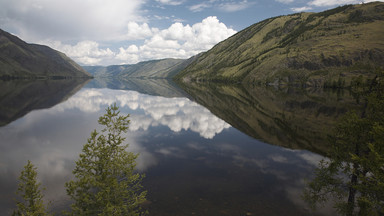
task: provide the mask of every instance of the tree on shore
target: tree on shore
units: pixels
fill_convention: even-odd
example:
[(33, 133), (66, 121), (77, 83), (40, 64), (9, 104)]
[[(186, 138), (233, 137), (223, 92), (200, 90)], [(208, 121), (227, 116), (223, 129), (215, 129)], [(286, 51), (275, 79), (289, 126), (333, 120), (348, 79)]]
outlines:
[(332, 138), (333, 148), (329, 157), (329, 161), (322, 160), (315, 172), (315, 178), (309, 183), (307, 188), (304, 193), (304, 199), (314, 207), (318, 204), (324, 203), (330, 199), (335, 200), (335, 207), (339, 214), (344, 215), (384, 215), (384, 90), (383, 81), (376, 77), (369, 86), (369, 89), (360, 94), (364, 100), (363, 110), (360, 112), (353, 111), (346, 114), (340, 121)]
[(24, 167), (19, 178), (19, 182), (18, 189), (16, 193), (18, 195), (22, 198), (22, 201), (17, 201), (16, 205), (17, 209), (13, 212), (12, 216), (44, 216), (49, 215), (44, 204), (42, 190), (40, 189), (41, 183), (38, 183), (37, 178), (37, 169), (28, 159), (28, 163)]
[(73, 172), (75, 179), (66, 183), (66, 187), (67, 193), (73, 201), (69, 215), (80, 215), (84, 216), (91, 215), (144, 215), (140, 205), (146, 200), (146, 191), (143, 190), (141, 183), (143, 175), (135, 171), (137, 154), (126, 151), (128, 145), (124, 143), (125, 139), (121, 134), (127, 132), (129, 123), (129, 115), (121, 115), (115, 103), (106, 109), (106, 114), (100, 117), (98, 121), (100, 125), (104, 126), (101, 132), (93, 131), (87, 142), (83, 147), (82, 152), (76, 162), (76, 166)]

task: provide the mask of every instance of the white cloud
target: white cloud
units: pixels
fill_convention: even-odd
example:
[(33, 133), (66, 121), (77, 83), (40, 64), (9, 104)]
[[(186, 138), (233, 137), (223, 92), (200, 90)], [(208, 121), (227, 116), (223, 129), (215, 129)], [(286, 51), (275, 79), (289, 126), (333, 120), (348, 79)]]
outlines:
[(189, 10), (193, 12), (200, 12), (206, 9), (211, 8), (216, 8), (221, 11), (228, 12), (234, 12), (238, 11), (243, 10), (253, 5), (255, 3), (251, 3), (247, 1), (249, 0), (235, 1), (233, 1), (221, 3), (224, 1), (211, 0), (209, 1), (205, 1), (201, 3), (190, 6), (189, 5)]
[[(81, 0), (57, 0), (53, 1), (45, 0), (14, 0), (10, 1), (0, 0), (0, 27), (16, 34), (25, 41), (47, 45), (64, 53), (81, 65), (97, 65), (132, 64), (142, 61), (166, 58), (188, 58), (208, 49), (237, 32), (229, 28), (215, 17), (206, 17), (202, 22), (191, 25), (185, 25), (180, 22), (176, 22), (164, 29), (152, 28), (140, 14), (149, 12), (140, 10), (146, 1), (138, 0)], [(178, 5), (184, 2), (183, 0), (157, 0), (160, 4)], [(214, 0), (210, 0), (209, 4), (219, 4)], [(239, 8), (248, 1), (242, 1)]]
[(204, 19), (201, 23), (193, 24), (192, 28), (194, 32), (195, 33), (193, 38), (188, 38), (189, 40), (188, 42), (192, 41), (197, 45), (201, 43), (207, 45), (212, 46), (221, 41), (236, 33), (236, 31), (232, 29), (226, 27), (226, 25), (218, 20), (216, 16), (211, 16)]
[(384, 0), (366, 0), (364, 1), (360, 1), (364, 3), (377, 2), (384, 2)]
[[(199, 23), (192, 25), (184, 25), (178, 22), (171, 25), (169, 28), (161, 30), (151, 31), (153, 34), (145, 40), (143, 45), (131, 47), (132, 45), (127, 48), (120, 48), (117, 58), (125, 63), (136, 63), (139, 61), (164, 58), (188, 58), (199, 53), (207, 50), (223, 40), (236, 33), (236, 31), (228, 27), (217, 19), (217, 17), (212, 16), (206, 18)], [(139, 23), (135, 26), (140, 26)], [(143, 24), (141, 26), (148, 26)]]
[(281, 3), (288, 4), (294, 2), (294, 0), (276, 0), (276, 1)]
[(194, 31), (191, 26), (187, 25), (185, 26), (181, 23), (179, 22), (177, 22), (173, 24), (168, 28), (160, 32), (161, 36), (167, 39), (174, 40), (186, 40), (186, 38), (192, 38), (194, 35)]
[(130, 21), (134, 20), (138, 21), (142, 20), (140, 9), (145, 2), (141, 0), (99, 0), (95, 1), (91, 0), (57, 0), (53, 1), (45, 0), (16, 0), (8, 1), (0, 0), (0, 26), (6, 29), (11, 29), (16, 32), (25, 40), (33, 41), (47, 39), (51, 39), (63, 41), (76, 40), (82, 39), (87, 40), (111, 40), (119, 38), (126, 29), (126, 24)]
[(157, 0), (155, 1), (159, 2), (163, 4), (170, 5), (179, 5), (183, 3), (185, 1), (170, 0)]
[(291, 9), (292, 11), (297, 12), (301, 12), (305, 11), (312, 10), (312, 8), (307, 6), (302, 6), (304, 7), (292, 8)]
[(122, 48), (122, 47), (119, 48), (119, 52), (116, 56), (117, 59), (122, 61), (130, 63), (134, 63), (139, 61), (139, 48), (135, 45), (131, 45), (126, 49)]
[(315, 0), (310, 2), (307, 4), (312, 5), (318, 7), (326, 7), (339, 5), (352, 4), (356, 4), (361, 2), (362, 1), (354, 0)]
[(150, 28), (147, 23), (141, 23), (129, 22), (128, 27), (128, 32), (124, 38), (135, 40), (144, 39), (143, 44), (139, 45), (132, 44), (125, 48), (123, 47), (113, 51), (108, 48), (100, 48), (99, 43), (87, 40), (79, 42), (74, 45), (63, 44), (62, 42), (50, 40), (40, 41), (39, 43), (47, 45), (64, 53), (77, 62), (83, 65), (100, 65), (123, 64), (133, 64), (142, 61), (167, 58), (178, 58), (185, 59), (211, 48), (218, 43), (236, 33), (236, 31), (228, 27), (217, 19), (217, 17), (212, 16), (206, 18), (199, 23), (192, 25), (184, 25), (179, 22), (172, 24), (169, 28), (161, 30), (154, 28)]
[(146, 41), (146, 46), (150, 47), (154, 49), (160, 48), (161, 49), (168, 49), (166, 48), (172, 49), (176, 49), (180, 48), (180, 45), (177, 40), (168, 40), (165, 38), (157, 34), (158, 35), (154, 35), (150, 40)]
[(211, 4), (207, 2), (204, 2), (202, 3), (190, 6), (189, 9), (190, 11), (195, 12), (199, 12), (204, 10), (204, 9), (212, 7), (212, 4)]
[(127, 30), (126, 37), (123, 39), (128, 40), (135, 40), (144, 39), (152, 36), (154, 33), (160, 31), (156, 28), (149, 28), (148, 24), (146, 23), (141, 24), (141, 25), (135, 22), (131, 21), (127, 24)]
[[(294, 7), (290, 9), (295, 12), (299, 12), (311, 10), (314, 8), (312, 7), (324, 7), (329, 8), (342, 5), (352, 4), (367, 3), (376, 1), (380, 1), (383, 2), (384, 0), (364, 0), (366, 1), (358, 0), (313, 0), (309, 2), (308, 2), (306, 6), (300, 7)], [(289, 3), (292, 1), (293, 3), (293, 0), (275, 0), (284, 3)]]
[(102, 60), (107, 61), (105, 60), (114, 58), (115, 54), (108, 48), (104, 49), (100, 49), (98, 43), (93, 41), (83, 41), (79, 42), (75, 45), (62, 44), (60, 41), (43, 41), (40, 43), (46, 44), (52, 48), (60, 51), (64, 53), (71, 58), (77, 62), (81, 64), (88, 65), (94, 65), (99, 64)]
[(251, 6), (252, 4), (247, 1), (248, 0), (244, 0), (240, 2), (236, 2), (224, 3), (220, 5), (219, 4), (219, 9), (226, 12), (234, 12), (243, 10)]

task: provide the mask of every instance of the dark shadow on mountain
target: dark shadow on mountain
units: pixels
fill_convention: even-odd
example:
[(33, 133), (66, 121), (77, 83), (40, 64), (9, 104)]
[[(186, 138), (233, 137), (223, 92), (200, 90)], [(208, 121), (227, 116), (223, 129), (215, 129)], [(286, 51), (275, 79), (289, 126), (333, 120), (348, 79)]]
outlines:
[(49, 108), (66, 100), (82, 88), (90, 79), (61, 79), (59, 80), (26, 80), (0, 81), (0, 127), (8, 124), (25, 115), (33, 110)]
[(167, 79), (143, 78), (111, 78), (109, 77), (105, 78), (101, 78), (97, 77), (90, 82), (85, 86), (88, 88), (105, 88), (127, 90), (131, 90), (136, 91), (140, 93), (149, 95), (166, 97), (170, 98), (175, 97), (187, 97), (187, 95), (184, 90), (183, 90), (175, 83), (171, 79)]
[(209, 109), (212, 113), (246, 134), (252, 137), (267, 143), (293, 149), (302, 149), (321, 154), (326, 155), (330, 147), (327, 140), (328, 135), (332, 129), (337, 119), (351, 108), (358, 107), (352, 95), (347, 91), (324, 91), (324, 89), (302, 89), (288, 88), (282, 89), (271, 87), (234, 85), (189, 83), (181, 87), (189, 94), (200, 104)]

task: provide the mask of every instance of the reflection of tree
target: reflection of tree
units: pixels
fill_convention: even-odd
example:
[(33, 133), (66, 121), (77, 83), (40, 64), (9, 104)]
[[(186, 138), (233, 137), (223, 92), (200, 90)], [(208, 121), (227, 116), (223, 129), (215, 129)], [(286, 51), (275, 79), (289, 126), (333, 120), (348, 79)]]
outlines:
[(314, 207), (319, 203), (325, 203), (331, 196), (336, 202), (335, 206), (339, 213), (343, 215), (382, 215), (384, 212), (384, 93), (384, 89), (380, 79), (376, 77), (371, 84), (365, 95), (363, 94), (365, 101), (364, 107), (361, 113), (354, 112), (350, 112), (341, 119), (332, 138), (333, 147), (329, 161), (322, 161), (316, 171), (314, 180), (309, 183), (308, 187), (304, 193), (304, 198)]

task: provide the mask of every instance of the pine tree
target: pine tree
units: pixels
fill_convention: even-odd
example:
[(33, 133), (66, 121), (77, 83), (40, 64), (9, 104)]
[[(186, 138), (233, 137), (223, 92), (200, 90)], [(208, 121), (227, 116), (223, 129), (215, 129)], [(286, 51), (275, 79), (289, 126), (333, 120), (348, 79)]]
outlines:
[(17, 201), (17, 209), (13, 213), (14, 216), (44, 216), (49, 215), (46, 210), (46, 208), (43, 202), (43, 196), (42, 192), (40, 188), (41, 184), (37, 182), (37, 169), (29, 160), (21, 174), (19, 178), (20, 182), (16, 194), (20, 196), (24, 201)]
[(85, 144), (73, 171), (75, 179), (66, 183), (67, 193), (74, 202), (71, 206), (71, 210), (70, 215), (80, 215), (84, 216), (91, 215), (107, 215), (111, 216), (118, 215), (139, 215), (143, 214), (140, 205), (145, 201), (146, 193), (143, 189), (141, 183), (143, 175), (135, 171), (137, 154), (126, 151), (129, 145), (123, 143), (125, 139), (121, 134), (127, 132), (129, 121), (128, 119), (129, 115), (121, 115), (115, 103), (106, 109), (106, 114), (100, 117), (98, 123), (105, 127), (100, 133), (95, 130), (92, 132), (87, 144)]
[(332, 196), (336, 202), (335, 206), (338, 212), (342, 215), (384, 215), (384, 85), (377, 76), (373, 81), (367, 93), (362, 94), (365, 102), (363, 109), (360, 113), (353, 111), (348, 113), (341, 119), (336, 128), (335, 133), (332, 138), (333, 147), (331, 152), (329, 161), (322, 161), (316, 170), (315, 177), (308, 185), (308, 187), (304, 193), (304, 197), (314, 208), (317, 204), (326, 202)]

